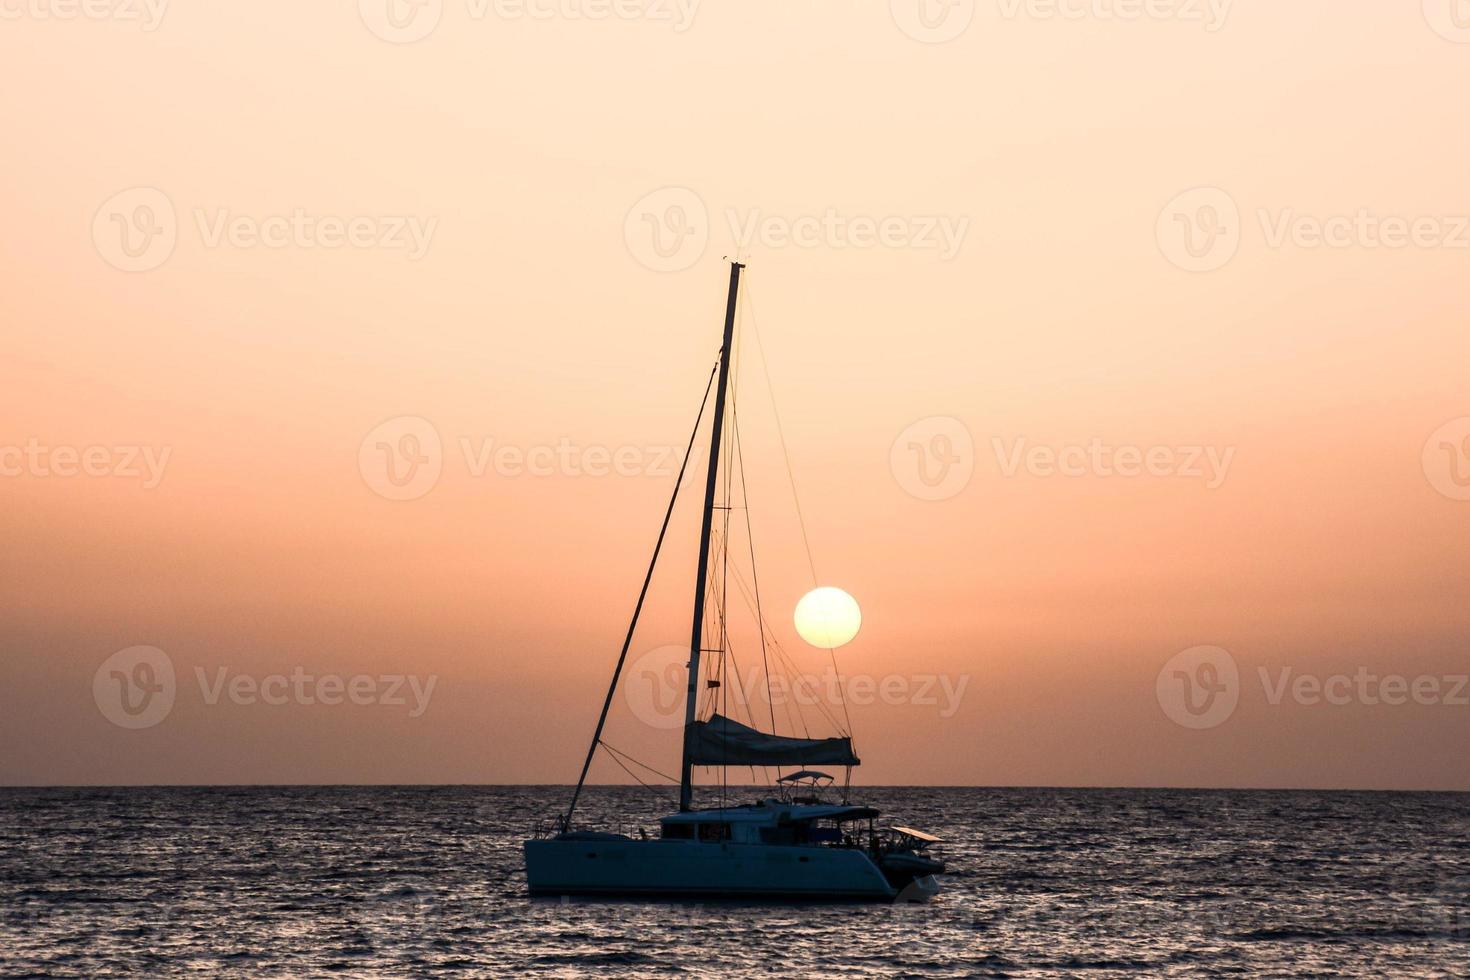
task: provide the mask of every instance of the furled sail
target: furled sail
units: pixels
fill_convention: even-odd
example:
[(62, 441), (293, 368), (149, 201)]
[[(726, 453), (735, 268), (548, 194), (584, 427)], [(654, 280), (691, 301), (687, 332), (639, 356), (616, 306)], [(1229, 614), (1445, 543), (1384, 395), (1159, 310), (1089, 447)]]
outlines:
[(690, 733), (690, 743), (687, 747), (689, 763), (696, 765), (801, 766), (818, 764), (852, 766), (861, 764), (853, 751), (850, 737), (815, 739), (779, 736), (762, 732), (715, 713), (708, 722), (695, 722)]

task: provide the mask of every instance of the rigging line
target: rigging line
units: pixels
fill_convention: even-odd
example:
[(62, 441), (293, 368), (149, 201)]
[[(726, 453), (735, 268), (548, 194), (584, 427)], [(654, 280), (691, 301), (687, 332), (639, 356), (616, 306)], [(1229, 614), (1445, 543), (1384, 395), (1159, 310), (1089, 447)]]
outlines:
[[(784, 650), (774, 633), (767, 624), (766, 630), (770, 640), (770, 645), (776, 652), (790, 677), (794, 679), (800, 672), (796, 664)], [(790, 698), (782, 703), (790, 726), (793, 733), (799, 728), (805, 737), (811, 737), (810, 732), (801, 709), (801, 703), (797, 701), (797, 714), (793, 717)], [(748, 609), (755, 610), (750, 590), (737, 570), (736, 583)], [(840, 728), (836, 719), (820, 703), (816, 705), (835, 730)]]
[[(701, 717), (706, 720), (720, 710), (719, 702), (726, 670), (724, 654), (728, 638), (722, 638), (718, 647), (707, 648), (705, 652), (720, 655), (713, 658), (708, 680), (720, 681), (718, 685), (707, 685), (702, 696)], [(717, 583), (712, 578), (706, 588), (704, 635), (714, 636), (719, 634), (721, 625), (720, 610), (724, 599), (717, 587)], [(711, 541), (720, 542), (719, 528), (714, 526), (711, 530)]]
[(666, 804), (672, 804), (672, 798), (656, 788), (652, 785), (642, 780), (635, 772), (630, 769), (615, 755), (609, 755), (611, 759), (640, 785)]
[[(728, 685), (730, 666), (725, 659), (731, 648), (726, 612), (727, 595), (717, 580), (712, 579), (707, 590), (709, 599), (706, 603), (707, 614), (706, 631), (709, 635), (717, 635), (721, 637), (719, 646), (705, 651), (719, 654), (715, 659), (710, 678), (719, 683), (714, 686), (706, 686), (702, 705), (709, 713), (722, 712), (728, 716)], [(711, 537), (714, 546), (723, 549), (724, 540), (719, 527), (713, 527)], [(743, 689), (739, 688), (738, 673), (736, 678), (737, 690), (743, 696)]]
[(743, 444), (739, 436), (738, 417), (738, 406), (732, 398), (732, 414), (738, 421), (734, 429), (736, 457), (739, 463), (742, 499), (745, 505), (745, 519), (751, 566), (753, 588), (755, 599), (755, 611), (760, 641), (766, 691), (773, 735), (777, 729), (774, 708), (774, 701), (771, 695), (769, 665), (765, 632), (766, 628), (761, 606), (752, 527), (750, 518), (748, 488), (746, 482), (746, 473), (743, 461)]
[[(743, 693), (739, 673), (738, 660), (734, 654), (733, 643), (728, 643), (726, 651), (730, 660), (730, 668), (726, 673), (726, 680), (733, 673), (733, 682), (738, 695), (737, 702), (737, 709), (742, 702), (748, 703), (748, 697)], [(725, 804), (725, 792), (727, 784), (727, 765), (722, 762), (721, 769), (722, 808)], [(722, 691), (726, 691), (724, 713), (727, 718), (732, 717), (729, 713), (728, 690), (722, 685)], [(728, 749), (728, 746), (722, 743), (722, 749)], [(751, 714), (747, 708), (747, 715)]]
[[(713, 577), (706, 580), (705, 591), (705, 612), (701, 636), (715, 636), (718, 623), (715, 611), (720, 602)], [(701, 696), (701, 718), (706, 718), (705, 712), (713, 713), (718, 706), (716, 692), (718, 688), (706, 685)], [(712, 658), (708, 679), (718, 680), (722, 674), (723, 664), (719, 658)], [(718, 528), (711, 527), (711, 541), (718, 541)], [(717, 654), (722, 648), (706, 648), (704, 652)]]
[(614, 755), (619, 756), (636, 765), (652, 773), (673, 783), (678, 783), (678, 778), (664, 773), (638, 760), (627, 753), (617, 749), (603, 740), (600, 745)]
[[(723, 698), (723, 705), (719, 711), (727, 717), (734, 718), (729, 709), (729, 687), (732, 683), (737, 696), (736, 704), (737, 708), (744, 706), (746, 717), (752, 727), (756, 727), (750, 697), (743, 684), (738, 663), (728, 631), (728, 624), (723, 603), (713, 605), (719, 620), (717, 625), (725, 640), (722, 654), (718, 688), (708, 692), (707, 706), (713, 708), (715, 699)], [(729, 664), (724, 663), (724, 656), (728, 656)], [(739, 581), (737, 568), (737, 585)]]
[[(792, 710), (792, 698), (783, 699), (783, 710), (792, 734), (800, 730), (805, 737), (811, 736), (798, 702), (795, 715)], [(780, 646), (774, 632), (768, 624), (764, 627), (763, 638), (769, 638), (769, 646), (775, 649), (786, 669), (786, 674), (793, 676), (798, 673), (796, 666)], [(742, 582), (737, 577), (737, 583), (748, 608), (752, 608), (751, 595)], [(767, 663), (767, 685), (768, 697), (773, 705), (773, 695), (770, 690), (770, 679), (769, 668)], [(829, 717), (833, 727), (837, 727), (835, 720)]]
[[(733, 641), (728, 641), (728, 652), (730, 660), (730, 668), (721, 674), (721, 691), (726, 692), (725, 684), (733, 683), (738, 696), (736, 704), (745, 706), (745, 716), (751, 727), (758, 727), (754, 715), (754, 709), (750, 694), (745, 687), (738, 663), (738, 658), (733, 649)], [(803, 717), (799, 721), (793, 718), (789, 700), (783, 702), (783, 708), (786, 714), (791, 731), (801, 730), (807, 737), (811, 737)], [(736, 582), (748, 608), (752, 608), (749, 591), (736, 567)], [(826, 720), (831, 724), (832, 728), (845, 735), (835, 717), (818, 702), (817, 706)], [(714, 691), (707, 691), (705, 708), (713, 708)], [(773, 704), (773, 698), (770, 691), (769, 672), (766, 673), (768, 703)], [(797, 673), (794, 663), (787, 657), (786, 659), (793, 675)], [(724, 713), (728, 717), (736, 717), (728, 711), (728, 693)], [(773, 783), (768, 773), (763, 777), (768, 785)], [(770, 641), (778, 646), (778, 642), (772, 632)], [(733, 671), (733, 681), (729, 678)], [(798, 702), (798, 713), (801, 706)]]
[(730, 667), (722, 672), (720, 690), (726, 692), (724, 704), (726, 717), (732, 717), (728, 711), (728, 693), (726, 685), (733, 674), (733, 683), (737, 696), (737, 707), (743, 704), (746, 708), (746, 714), (753, 728), (755, 724), (753, 712), (749, 707), (750, 699), (743, 686), (739, 671), (738, 661), (733, 649), (733, 642), (727, 639), (727, 647), (726, 651), (730, 660)]
[[(751, 304), (751, 317), (752, 329), (767, 385), (767, 389), (788, 475), (814, 588), (819, 586), (813, 555), (800, 502), (780, 414), (776, 403), (775, 392), (752, 304), (750, 287), (747, 283), (746, 296), (747, 304)], [(852, 738), (852, 727), (840, 673), (837, 667), (834, 649), (828, 649), (837, 685), (839, 699), (847, 726), (847, 736)]]
[(747, 284), (746, 293), (746, 301), (751, 307), (751, 328), (760, 360), (780, 444), (801, 532), (804, 547), (814, 588), (819, 585), (814, 559), (798, 494), (788, 446), (784, 434), (784, 428), (776, 401), (774, 388), (751, 297), (751, 290)]
[(810, 733), (800, 712), (800, 705), (797, 706), (797, 711), (793, 713), (790, 696), (783, 700), (783, 708), (790, 730), (794, 735), (799, 728), (805, 737), (810, 737)]
[(839, 702), (842, 708), (846, 727), (845, 734), (852, 743), (854, 737), (849, 709), (845, 697), (844, 687), (841, 674), (838, 668), (835, 656), (835, 649), (829, 648), (828, 651), (835, 679)]
[(718, 359), (709, 379), (657, 539), (653, 553), (605, 699), (581, 773), (562, 824), (564, 832), (570, 829), (570, 822), (602, 734), (618, 680), (624, 665), (649, 588), (651, 580), (667, 531), (699, 429), (719, 367)]
[[(795, 663), (784, 650), (780, 650), (781, 655), (793, 675), (793, 690), (792, 699), (797, 703), (799, 715), (802, 702), (798, 695), (804, 691), (810, 692), (813, 699), (812, 704), (827, 723), (842, 736), (850, 737), (850, 732), (844, 730), (838, 720), (830, 711), (818, 693), (808, 686), (797, 688), (802, 676)], [(805, 723), (804, 714), (801, 714), (803, 728), (809, 738), (811, 737)]]
[[(739, 674), (738, 661), (733, 652), (733, 643), (729, 643), (730, 656), (736, 672), (735, 677), (736, 690), (747, 707), (746, 715), (752, 727), (758, 727), (755, 718), (750, 695), (744, 687)], [(735, 569), (734, 580), (747, 608), (754, 612), (750, 588), (746, 584), (737, 566)], [(773, 697), (770, 689), (769, 674), (767, 671), (766, 684), (768, 703), (773, 704)], [(793, 732), (798, 728), (797, 724), (790, 718), (790, 706), (786, 704), (787, 717)], [(840, 727), (834, 717), (824, 711), (825, 716), (835, 729)], [(800, 728), (810, 737), (803, 719)], [(779, 645), (771, 632), (771, 642), (779, 649)], [(763, 623), (763, 658), (765, 633), (768, 628)], [(795, 665), (787, 659), (788, 666), (795, 672)]]

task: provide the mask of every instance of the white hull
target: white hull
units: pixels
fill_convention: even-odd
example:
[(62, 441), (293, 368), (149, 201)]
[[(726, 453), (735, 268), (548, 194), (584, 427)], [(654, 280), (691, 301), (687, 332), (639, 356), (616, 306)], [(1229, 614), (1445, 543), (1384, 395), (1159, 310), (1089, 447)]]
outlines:
[(892, 901), (898, 894), (866, 853), (856, 849), (736, 843), (706, 843), (679, 840), (579, 839), (543, 839), (524, 842), (528, 883), (532, 895), (554, 896), (567, 895), (634, 896), (685, 898), (768, 898), (827, 901)]

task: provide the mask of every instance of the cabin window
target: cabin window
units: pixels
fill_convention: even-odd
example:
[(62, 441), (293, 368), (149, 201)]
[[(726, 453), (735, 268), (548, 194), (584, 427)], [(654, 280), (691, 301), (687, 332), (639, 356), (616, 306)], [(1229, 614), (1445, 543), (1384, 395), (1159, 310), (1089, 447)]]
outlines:
[(686, 823), (670, 823), (662, 825), (662, 837), (666, 839), (689, 840), (694, 838), (694, 825)]
[(711, 843), (731, 840), (730, 825), (726, 823), (700, 823), (699, 828), (699, 841), (707, 843)]
[(789, 845), (794, 843), (796, 839), (794, 829), (789, 826), (780, 826), (776, 827), (764, 827), (760, 829), (761, 842), (769, 844)]

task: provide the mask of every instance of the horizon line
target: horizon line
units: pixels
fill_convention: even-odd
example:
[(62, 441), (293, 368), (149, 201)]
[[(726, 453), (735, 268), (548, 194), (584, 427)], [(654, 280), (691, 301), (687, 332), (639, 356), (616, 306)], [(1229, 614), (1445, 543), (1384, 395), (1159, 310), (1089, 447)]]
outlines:
[[(1158, 786), (950, 784), (893, 783), (889, 784), (863, 784), (852, 789), (960, 789), (1009, 791), (1028, 790), (1109, 792), (1123, 791), (1142, 792), (1219, 793), (1232, 792), (1257, 793), (1331, 793), (1434, 794), (1467, 795), (1470, 789), (1430, 788), (1301, 787), (1239, 786)], [(360, 782), (290, 783), (260, 782), (256, 783), (148, 783), (126, 784), (0, 784), (0, 792), (11, 790), (130, 790), (153, 789), (433, 789), (456, 788), (510, 789), (543, 788), (573, 790), (575, 783), (485, 783), (463, 782), (440, 783)], [(585, 789), (639, 789), (638, 783), (587, 783)], [(770, 784), (726, 784), (726, 789), (747, 790), (775, 790)], [(696, 784), (696, 790), (718, 790), (720, 785)], [(667, 789), (678, 789), (674, 784), (668, 784)]]

